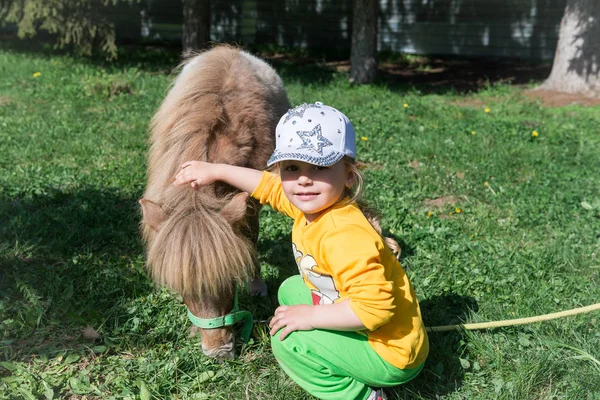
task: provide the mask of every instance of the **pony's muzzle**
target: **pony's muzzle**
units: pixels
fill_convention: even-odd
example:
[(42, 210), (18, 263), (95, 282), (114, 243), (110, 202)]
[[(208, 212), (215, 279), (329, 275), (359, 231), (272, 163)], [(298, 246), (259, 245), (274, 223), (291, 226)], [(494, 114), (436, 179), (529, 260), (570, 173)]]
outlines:
[(225, 359), (230, 360), (235, 357), (235, 345), (234, 340), (232, 335), (231, 342), (220, 346), (209, 349), (202, 344), (202, 349), (205, 355), (212, 358)]

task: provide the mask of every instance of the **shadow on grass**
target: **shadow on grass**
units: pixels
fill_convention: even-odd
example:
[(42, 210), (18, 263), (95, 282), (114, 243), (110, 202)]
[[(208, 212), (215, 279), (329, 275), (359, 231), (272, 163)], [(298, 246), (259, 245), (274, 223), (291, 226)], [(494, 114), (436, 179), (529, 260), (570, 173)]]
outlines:
[(70, 192), (59, 191), (26, 199), (0, 200), (0, 312), (3, 317), (0, 333), (10, 344), (12, 354), (23, 355), (54, 348), (69, 347), (80, 339), (82, 328), (88, 325), (97, 327), (126, 314), (122, 307), (123, 299), (130, 299), (150, 293), (153, 289), (143, 269), (143, 250), (139, 240), (137, 199), (124, 196), (113, 190), (99, 190), (92, 187)]
[[(542, 81), (548, 77), (552, 66), (549, 62), (526, 61), (507, 58), (440, 56), (415, 56), (405, 57), (399, 60), (385, 60), (384, 56), (380, 56), (378, 75), (373, 85), (382, 86), (394, 91), (419, 91), (425, 94), (433, 93), (442, 95), (447, 93), (466, 94), (480, 91), (496, 84), (523, 85)], [(261, 54), (265, 59), (271, 63), (284, 78), (284, 81), (293, 80), (305, 85), (324, 84), (331, 81), (338, 76), (349, 78), (350, 64), (348, 59), (339, 60), (335, 58), (303, 56)]]
[[(389, 390), (398, 398), (411, 398), (411, 394), (417, 393), (422, 397), (435, 399), (448, 393), (455, 392), (462, 384), (464, 373), (459, 357), (463, 352), (467, 338), (461, 331), (450, 331), (448, 332), (429, 332), (430, 351), (423, 370), (420, 375), (405, 385)], [(471, 297), (450, 294), (442, 296), (437, 296), (421, 301), (420, 304), (424, 322), (426, 327), (458, 324), (464, 322), (471, 311), (476, 311), (478, 307), (475, 300)]]
[[(461, 331), (450, 331), (448, 332), (429, 332), (430, 351), (423, 370), (416, 378), (405, 385), (390, 390), (394, 395), (389, 398), (408, 399), (413, 398), (413, 394), (417, 393), (421, 397), (436, 399), (448, 393), (454, 392), (461, 386), (464, 375), (464, 370), (460, 362), (459, 356), (463, 351), (467, 338)], [(424, 323), (426, 327), (452, 325), (464, 323), (471, 312), (478, 311), (477, 301), (472, 297), (459, 295), (451, 293), (426, 299), (419, 302)], [(392, 238), (398, 242), (402, 250), (400, 260), (407, 270), (405, 260), (414, 254), (414, 248), (407, 242), (385, 230), (384, 235)]]
[(430, 57), (417, 57), (409, 62), (380, 62), (378, 78), (375, 84), (385, 86), (392, 90), (405, 91), (409, 89), (416, 90), (426, 93), (434, 93), (438, 94), (453, 93), (460, 94), (475, 93), (497, 84), (524, 85), (545, 80), (549, 75), (552, 64), (547, 62), (526, 61), (504, 58), (465, 57), (447, 56), (434, 56)]
[(65, 49), (55, 49), (49, 40), (44, 39), (43, 35), (34, 39), (25, 39), (21, 40), (12, 35), (0, 35), (0, 49), (22, 54), (33, 55), (41, 57), (64, 56), (73, 57), (79, 64), (98, 65), (108, 69), (119, 69), (136, 68), (151, 73), (168, 75), (176, 68), (181, 61), (181, 48), (168, 45), (141, 45), (123, 44), (118, 48), (118, 60), (110, 61), (101, 55), (85, 56), (77, 56)]
[(283, 280), (292, 275), (298, 274), (298, 269), (292, 253), (292, 245), (291, 232), (275, 240), (269, 239), (259, 239), (257, 248), (262, 262), (277, 266), (279, 271), (277, 279), (282, 282)]
[(260, 320), (265, 321), (272, 317), (275, 310), (279, 306), (277, 295), (280, 284), (290, 276), (298, 274), (297, 266), (292, 254), (291, 245), (291, 234), (286, 234), (277, 240), (265, 239), (259, 239), (257, 249), (259, 256), (259, 262), (263, 265), (267, 264), (276, 267), (276, 274), (263, 274), (264, 280), (268, 289), (268, 297), (251, 296), (245, 292), (240, 298), (240, 302), (241, 306), (251, 312), (255, 320)]
[[(460, 94), (477, 92), (495, 84), (522, 85), (541, 81), (548, 77), (552, 64), (548, 62), (538, 62), (504, 58), (443, 56), (409, 56), (380, 54), (378, 77), (373, 85), (382, 86), (395, 91), (416, 91), (439, 94), (452, 93)], [(304, 85), (326, 84), (341, 76), (346, 80), (350, 69), (348, 54), (341, 52), (328, 52), (316, 50), (274, 49), (263, 47), (248, 47), (247, 50), (263, 58), (275, 68), (286, 82), (294, 81)], [(182, 60), (180, 47), (171, 43), (138, 44), (134, 43), (121, 43), (119, 49), (119, 58), (114, 61), (108, 61), (100, 56), (78, 58), (79, 62), (100, 65), (110, 69), (137, 68), (150, 73), (170, 74)], [(48, 56), (68, 53), (54, 48), (47, 40), (20, 40), (10, 35), (2, 35), (0, 39), (0, 48), (16, 52)]]

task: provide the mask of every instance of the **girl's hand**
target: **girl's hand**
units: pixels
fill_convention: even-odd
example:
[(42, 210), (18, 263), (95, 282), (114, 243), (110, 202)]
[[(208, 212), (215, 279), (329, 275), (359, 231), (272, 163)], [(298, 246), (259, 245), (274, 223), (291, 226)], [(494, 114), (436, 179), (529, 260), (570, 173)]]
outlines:
[(200, 161), (187, 161), (182, 165), (180, 170), (177, 174), (173, 183), (174, 185), (178, 186), (190, 183), (192, 188), (195, 188), (201, 186), (205, 186), (210, 184), (217, 180), (217, 178), (213, 172), (214, 170), (214, 164)]
[(291, 332), (299, 330), (311, 330), (315, 328), (311, 322), (314, 317), (314, 313), (317, 307), (316, 306), (300, 304), (301, 305), (283, 306), (279, 306), (275, 311), (274, 316), (269, 323), (270, 329), (270, 335), (274, 335), (279, 329), (283, 328), (280, 336), (280, 340), (284, 340)]

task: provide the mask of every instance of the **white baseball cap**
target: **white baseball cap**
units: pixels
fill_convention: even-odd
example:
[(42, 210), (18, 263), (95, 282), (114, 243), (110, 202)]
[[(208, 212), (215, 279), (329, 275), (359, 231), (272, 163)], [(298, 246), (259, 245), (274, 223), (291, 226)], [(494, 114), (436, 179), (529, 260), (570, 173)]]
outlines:
[(276, 147), (266, 165), (270, 166), (277, 162), (287, 160), (295, 160), (321, 166), (331, 166), (346, 156), (356, 159), (355, 133), (353, 126), (347, 117), (336, 109), (319, 102), (313, 104), (302, 104), (290, 110), (282, 116), (276, 128)]

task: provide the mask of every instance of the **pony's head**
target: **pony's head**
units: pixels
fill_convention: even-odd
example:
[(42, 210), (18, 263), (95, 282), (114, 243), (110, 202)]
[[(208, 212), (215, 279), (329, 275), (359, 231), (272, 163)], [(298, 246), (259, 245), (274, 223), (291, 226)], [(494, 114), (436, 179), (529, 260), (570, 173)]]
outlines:
[[(199, 318), (214, 318), (228, 314), (232, 309), (236, 285), (245, 282), (253, 273), (256, 261), (254, 244), (246, 237), (247, 193), (240, 193), (234, 196), (220, 197), (212, 196), (206, 191), (195, 191), (189, 188), (173, 188), (170, 194), (163, 203), (159, 204), (147, 199), (140, 199), (143, 214), (142, 227), (144, 236), (148, 244), (148, 266), (151, 276), (155, 283), (163, 285), (180, 294), (191, 312)], [(216, 329), (200, 329), (203, 350), (208, 356), (222, 358), (232, 358), (234, 354), (234, 338), (231, 328), (218, 328)], [(178, 192), (182, 190), (188, 191), (189, 195), (183, 196)]]

